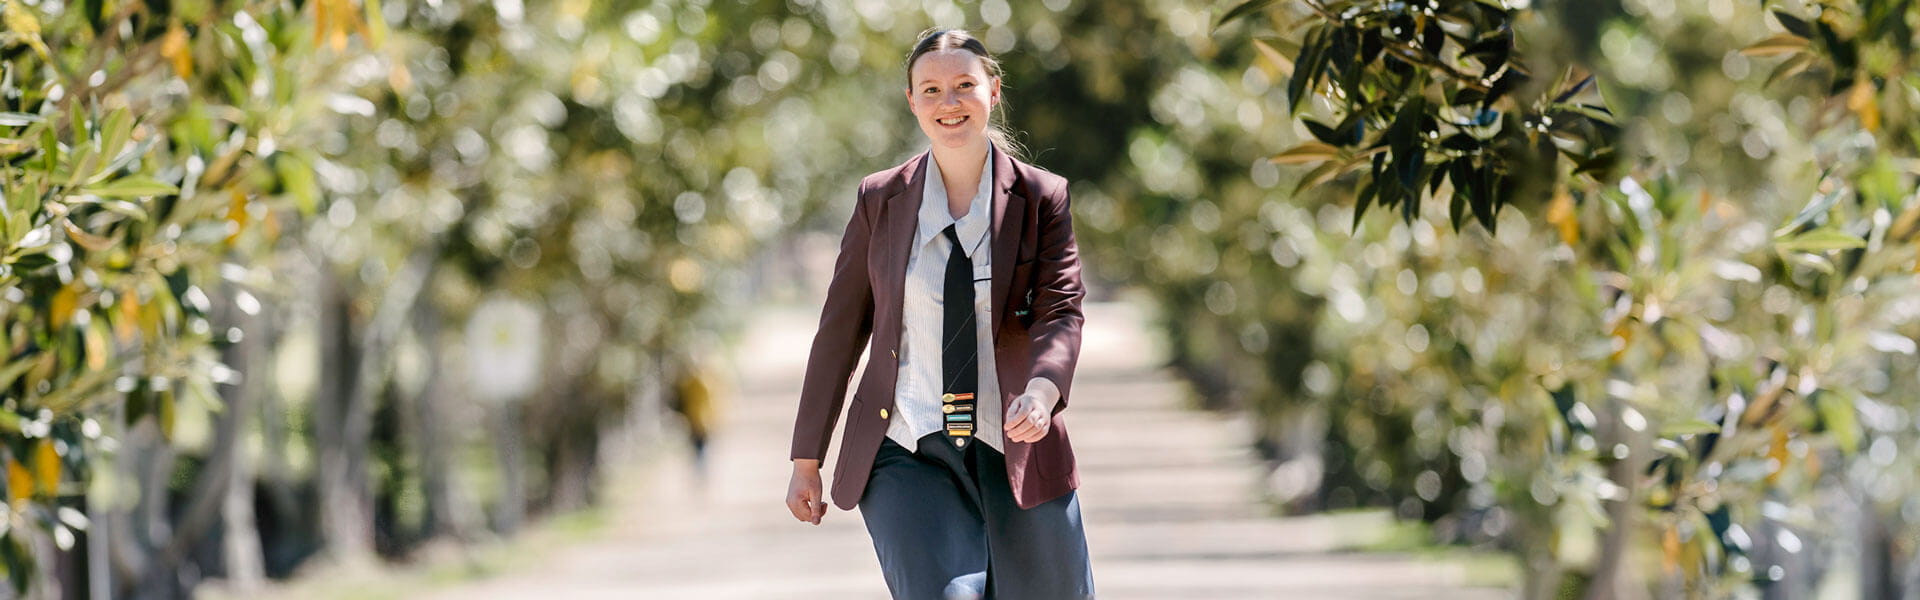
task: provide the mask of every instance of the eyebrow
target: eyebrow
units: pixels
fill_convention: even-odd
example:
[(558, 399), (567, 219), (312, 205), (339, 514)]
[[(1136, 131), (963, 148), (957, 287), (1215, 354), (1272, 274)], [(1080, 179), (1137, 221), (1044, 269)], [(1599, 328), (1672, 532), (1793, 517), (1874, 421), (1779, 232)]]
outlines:
[[(930, 79), (924, 79), (917, 83), (916, 86), (923, 85), (930, 83), (939, 83), (938, 81), (928, 78)], [(971, 80), (976, 78), (970, 74), (963, 74), (958, 77), (960, 77)]]

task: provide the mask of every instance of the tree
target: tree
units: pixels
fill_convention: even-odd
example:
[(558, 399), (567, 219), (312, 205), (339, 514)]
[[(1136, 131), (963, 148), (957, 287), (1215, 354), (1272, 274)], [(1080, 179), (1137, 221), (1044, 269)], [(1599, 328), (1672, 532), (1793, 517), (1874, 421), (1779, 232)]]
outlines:
[[(1852, 545), (1871, 559), (1858, 568), (1863, 595), (1894, 595), (1915, 559), (1879, 533), (1914, 528), (1879, 497), (1914, 483), (1889, 471), (1892, 449), (1913, 437), (1884, 407), (1913, 405), (1914, 397), (1885, 383), (1907, 369), (1915, 329), (1904, 308), (1914, 266), (1915, 172), (1899, 167), (1916, 153), (1910, 114), (1920, 88), (1910, 72), (1913, 8), (1904, 3), (1783, 5), (1774, 10), (1632, 2), (1553, 5), (1534, 10), (1461, 2), (1426, 7), (1394, 3), (1255, 3), (1231, 12), (1225, 35), (1305, 25), (1299, 46), (1261, 41), (1270, 68), (1295, 67), (1296, 99), (1319, 98), (1332, 117), (1295, 116), (1317, 141), (1276, 157), (1280, 161), (1331, 159), (1309, 181), (1340, 183), (1356, 154), (1324, 139), (1358, 114), (1382, 164), (1330, 197), (1354, 199), (1353, 218), (1366, 209), (1387, 188), (1417, 183), (1458, 206), (1486, 202), (1474, 179), (1451, 173), (1466, 145), (1448, 148), (1450, 109), (1473, 84), (1454, 71), (1500, 63), (1563, 76), (1530, 94), (1523, 85), (1481, 107), (1524, 128), (1502, 127), (1474, 159), (1532, 166), (1494, 171), (1517, 181), (1493, 186), (1492, 219), (1474, 214), (1483, 225), (1506, 223), (1497, 235), (1430, 236), (1402, 260), (1371, 260), (1329, 299), (1361, 302), (1348, 331), (1322, 347), (1334, 397), (1345, 391), (1373, 398), (1372, 410), (1334, 422), (1335, 437), (1372, 432), (1412, 415), (1450, 451), (1413, 481), (1417, 498), (1464, 487), (1475, 510), (1441, 516), (1452, 522), (1513, 520), (1503, 537), (1529, 559), (1529, 595), (1722, 595), (1753, 587), (1807, 594), (1847, 567), (1833, 558)], [(1355, 445), (1356, 460), (1380, 463), (1394, 482), (1423, 468), (1404, 454)], [(1809, 510), (1838, 505), (1872, 535), (1823, 527)], [(1394, 125), (1424, 113), (1428, 143), (1395, 143)], [(1469, 269), (1484, 291), (1469, 298), (1433, 289)], [(1373, 104), (1384, 98), (1399, 111), (1383, 125)], [(1391, 52), (1397, 34), (1424, 62)], [(1402, 218), (1442, 217), (1402, 203)], [(1387, 48), (1376, 61), (1365, 49), (1374, 36)], [(1856, 453), (1868, 442), (1884, 448), (1880, 459)], [(1381, 285), (1396, 269), (1409, 285)], [(1656, 573), (1633, 565), (1664, 564)]]

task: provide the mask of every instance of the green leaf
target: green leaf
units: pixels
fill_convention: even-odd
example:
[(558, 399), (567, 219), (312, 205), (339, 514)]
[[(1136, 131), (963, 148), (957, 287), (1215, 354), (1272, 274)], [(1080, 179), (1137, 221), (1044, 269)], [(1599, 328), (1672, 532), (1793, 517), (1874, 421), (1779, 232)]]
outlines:
[(1837, 189), (1832, 191), (1815, 195), (1795, 216), (1792, 220), (1775, 231), (1774, 236), (1781, 237), (1808, 231), (1819, 225), (1824, 224), (1832, 208), (1845, 195), (1842, 190)]
[(1753, 44), (1741, 50), (1740, 53), (1747, 56), (1767, 56), (1807, 51), (1810, 47), (1810, 41), (1805, 37), (1788, 34), (1777, 34)]
[(1684, 421), (1666, 424), (1659, 429), (1659, 436), (1665, 438), (1673, 438), (1685, 435), (1693, 435), (1720, 432), (1720, 425), (1708, 421), (1697, 419), (1692, 419)]
[(25, 126), (37, 123), (42, 122), (43, 118), (39, 115), (21, 112), (0, 112), (0, 126)]
[(130, 137), (134, 122), (131, 112), (124, 108), (118, 108), (109, 113), (100, 129), (101, 139), (99, 149), (101, 156), (117, 157)]
[(178, 194), (178, 188), (170, 184), (145, 176), (133, 176), (110, 181), (104, 184), (84, 187), (79, 192), (104, 197), (133, 197)]
[(1850, 456), (1858, 450), (1860, 430), (1856, 416), (1854, 393), (1841, 393), (1822, 390), (1815, 393), (1810, 399), (1816, 407), (1819, 419), (1819, 427), (1827, 433), (1842, 453)]
[(1247, 16), (1272, 4), (1275, 0), (1249, 0), (1234, 7), (1221, 16), (1216, 22), (1214, 29), (1217, 30), (1230, 22)]
[(1829, 226), (1801, 233), (1776, 242), (1776, 248), (1784, 252), (1821, 252), (1865, 247), (1866, 242), (1861, 238)]
[(1781, 24), (1783, 28), (1794, 35), (1804, 38), (1809, 38), (1813, 36), (1812, 29), (1806, 21), (1799, 18), (1784, 11), (1777, 10), (1772, 13)]
[(1340, 155), (1339, 149), (1327, 144), (1319, 142), (1306, 142), (1275, 155), (1268, 159), (1275, 164), (1300, 164), (1332, 160)]
[(1318, 78), (1326, 52), (1328, 29), (1325, 25), (1313, 27), (1307, 34), (1288, 85), (1288, 95), (1289, 111), (1296, 113)]

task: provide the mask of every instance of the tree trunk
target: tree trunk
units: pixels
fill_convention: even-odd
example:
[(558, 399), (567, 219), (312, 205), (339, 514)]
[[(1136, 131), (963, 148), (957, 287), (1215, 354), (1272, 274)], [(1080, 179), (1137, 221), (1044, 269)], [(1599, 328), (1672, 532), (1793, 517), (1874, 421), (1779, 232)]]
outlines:
[(318, 457), (321, 532), (324, 545), (336, 559), (352, 563), (370, 558), (373, 552), (372, 501), (366, 473), (367, 434), (371, 421), (371, 408), (365, 405), (368, 397), (359, 391), (365, 383), (358, 380), (363, 371), (357, 326), (351, 298), (330, 269), (320, 269), (321, 291), (317, 334), (320, 344), (320, 381), (313, 402), (315, 444)]
[(516, 401), (509, 401), (498, 405), (494, 411), (495, 444), (500, 465), (502, 487), (495, 513), (495, 529), (503, 534), (511, 534), (517, 531), (524, 519), (526, 507), (524, 461), (519, 417), (520, 407)]
[(272, 365), (269, 349), (273, 347), (273, 325), (265, 315), (247, 314), (239, 310), (231, 310), (232, 320), (243, 332), (242, 339), (228, 348), (224, 358), (229, 367), (241, 373), (242, 381), (229, 391), (226, 412), (221, 419), (222, 438), (229, 447), (230, 462), (226, 489), (221, 504), (223, 570), (233, 589), (241, 591), (255, 590), (265, 582), (264, 556), (254, 509), (255, 496), (256, 460), (240, 441), (256, 417), (259, 400), (267, 394)]
[(477, 521), (470, 505), (463, 502), (449, 450), (457, 441), (449, 428), (447, 358), (434, 350), (440, 347), (443, 325), (439, 309), (431, 302), (421, 302), (416, 311), (414, 321), (415, 334), (429, 351), (425, 383), (412, 404), (410, 439), (416, 451), (426, 511), (422, 541), (445, 535), (464, 540), (471, 535)]

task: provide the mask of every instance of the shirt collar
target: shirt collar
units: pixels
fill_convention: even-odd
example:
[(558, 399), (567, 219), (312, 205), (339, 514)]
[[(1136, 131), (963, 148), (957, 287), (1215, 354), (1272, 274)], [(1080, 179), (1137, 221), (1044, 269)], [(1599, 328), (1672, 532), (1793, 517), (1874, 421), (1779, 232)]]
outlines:
[(941, 232), (950, 224), (956, 225), (956, 232), (969, 256), (979, 248), (988, 228), (988, 212), (992, 204), (991, 184), (994, 178), (993, 149), (990, 143), (988, 153), (978, 187), (970, 203), (968, 212), (959, 219), (953, 219), (947, 209), (948, 198), (943, 178), (930, 150), (928, 154), (922, 204), (919, 213), (916, 246), (923, 246), (933, 238), (941, 236)]

